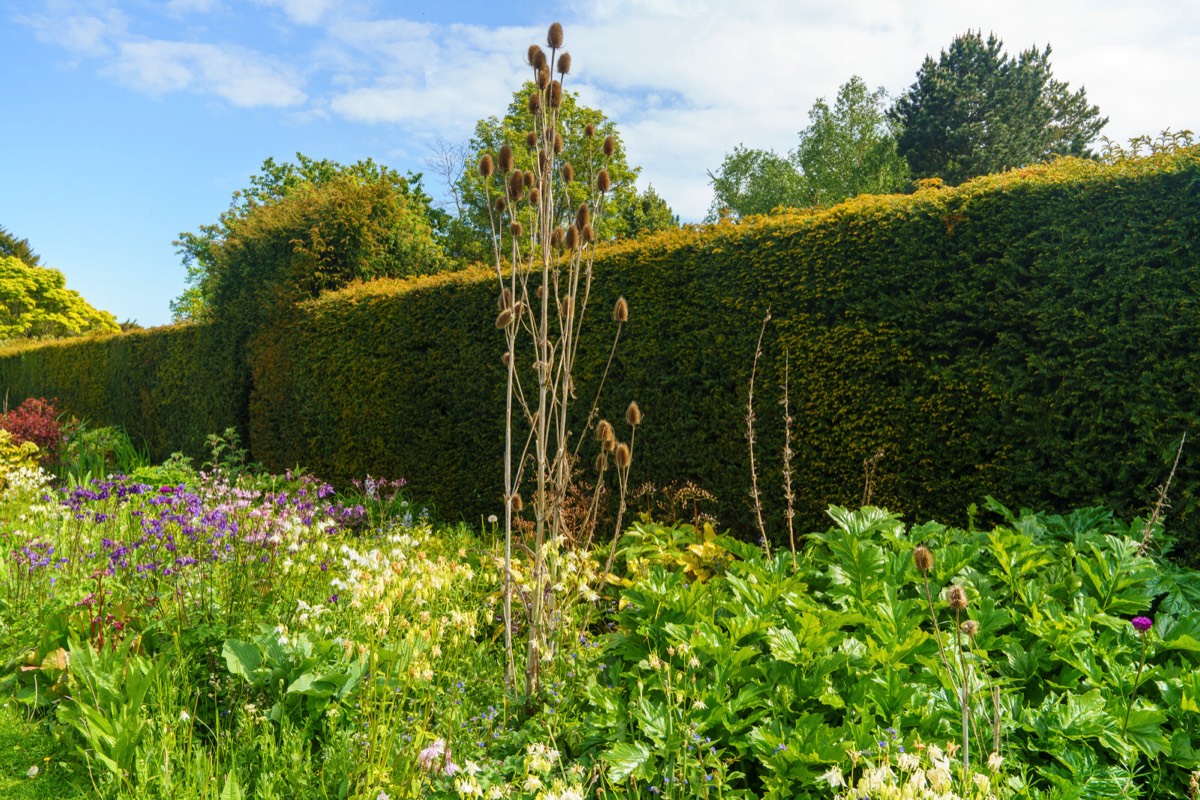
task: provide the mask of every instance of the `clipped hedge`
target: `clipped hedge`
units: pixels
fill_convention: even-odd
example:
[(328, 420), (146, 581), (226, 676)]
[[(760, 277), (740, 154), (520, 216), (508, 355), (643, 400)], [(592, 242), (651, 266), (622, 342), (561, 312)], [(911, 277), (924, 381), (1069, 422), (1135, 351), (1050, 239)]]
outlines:
[(0, 387), (9, 392), (8, 401), (11, 407), (27, 397), (60, 398), (63, 410), (95, 425), (122, 425), (134, 440), (144, 444), (157, 459), (179, 450), (194, 457), (206, 454), (205, 437), (232, 427), (245, 428), (248, 387), (235, 360), (228, 358), (228, 342), (224, 332), (213, 326), (196, 325), (163, 327), (117, 335), (59, 340), (38, 345), (25, 345), (0, 351)]
[[(669, 233), (605, 248), (597, 258), (591, 322), (581, 349), (577, 409), (586, 412), (614, 330), (608, 312), (619, 293), (629, 298), (631, 317), (604, 391), (602, 413), (615, 422), (634, 398), (647, 416), (638, 434), (632, 482), (694, 481), (718, 496), (720, 519), (752, 537), (745, 425), (747, 385), (763, 315), (772, 309), (756, 386), (759, 469), (771, 536), (786, 539), (781, 485), (782, 385), (786, 358), (794, 431), (797, 530), (817, 529), (828, 504), (854, 505), (863, 499), (864, 461), (882, 449), (870, 499), (912, 519), (961, 519), (967, 507), (990, 493), (1009, 505), (1063, 509), (1098, 502), (1124, 515), (1146, 512), (1185, 432), (1193, 442), (1200, 417), (1200, 305), (1200, 148), (1112, 165), (1070, 159), (974, 181), (953, 189), (930, 187), (908, 196), (862, 197), (824, 211), (786, 214)], [(254, 455), (272, 468), (303, 465), (336, 481), (363, 474), (403, 476), (447, 513), (473, 518), (499, 510), (502, 400), (501, 335), (494, 329), (495, 277), (481, 270), (418, 279), (360, 284), (300, 305), (290, 319), (257, 334), (249, 346), (254, 385), (247, 417)], [(10, 358), (0, 359), (0, 380), (25, 394), (58, 395), (73, 409), (73, 382), (104, 383), (65, 355), (75, 347), (100, 359), (87, 345), (62, 345), (63, 364), (28, 392), (29, 371), (15, 381)], [(1188, 446), (1171, 490), (1170, 528), (1200, 543), (1196, 488), (1200, 469)], [(153, 386), (154, 370), (125, 363), (137, 386)], [(128, 404), (126, 423), (149, 406)], [(167, 397), (172, 388), (143, 389)]]

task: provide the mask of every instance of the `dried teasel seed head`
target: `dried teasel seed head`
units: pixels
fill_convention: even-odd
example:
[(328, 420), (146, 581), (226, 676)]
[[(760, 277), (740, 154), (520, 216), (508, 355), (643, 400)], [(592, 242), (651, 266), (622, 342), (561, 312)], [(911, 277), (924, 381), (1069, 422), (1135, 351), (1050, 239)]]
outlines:
[(490, 154), (484, 154), (481, 158), (479, 164), (479, 173), (485, 180), (490, 178), (494, 171), (494, 163)]
[(615, 453), (618, 443), (614, 435), (613, 437), (603, 440), (603, 450), (609, 453)]
[(570, 72), (571, 62), (571, 57), (569, 53), (564, 52), (558, 57), (557, 64), (557, 69), (560, 74), (567, 74)]
[(601, 193), (605, 193), (609, 190), (611, 183), (608, 171), (605, 169), (601, 169), (597, 176), (597, 188)]
[(528, 95), (527, 102), (527, 109), (530, 114), (536, 116), (541, 111), (541, 93), (535, 90)]
[(567, 248), (572, 250), (577, 249), (580, 243), (579, 232), (576, 226), (572, 225), (567, 229), (564, 240), (564, 243)]
[(549, 28), (547, 36), (547, 45), (553, 49), (561, 48), (563, 43), (563, 30), (562, 25), (558, 22), (553, 22)]
[(505, 351), (502, 355), (502, 362), (506, 367), (509, 366), (512, 360), (512, 355), (510, 351)]
[(503, 213), (506, 209), (507, 205), (506, 201), (504, 197), (497, 197), (494, 202), (494, 206), (495, 210), (499, 213)]
[(509, 144), (502, 145), (498, 153), (498, 162), (500, 169), (503, 173), (507, 173), (511, 171), (513, 167), (513, 153)]
[(595, 468), (598, 473), (604, 472), (608, 466), (608, 460), (607, 453), (602, 450), (597, 456), (595, 463)]
[(594, 123), (586, 123), (584, 130), (584, 135), (589, 138), (594, 136), (596, 132), (596, 127)]
[(510, 499), (510, 505), (514, 513), (518, 513), (522, 511), (523, 507), (523, 501), (520, 493), (514, 493)]
[(553, 149), (556, 154), (561, 153), (565, 147), (565, 143), (561, 134), (556, 131), (553, 145)]
[(614, 454), (614, 458), (616, 465), (619, 469), (628, 469), (631, 463), (631, 451), (629, 447), (626, 443), (619, 443), (616, 447)]
[(545, 292), (545, 286), (539, 285), (536, 289), (535, 293), (538, 300), (543, 299)]
[(510, 197), (513, 202), (520, 200), (524, 193), (524, 173), (518, 170), (511, 173), (509, 177), (508, 188)]
[(531, 131), (526, 133), (524, 139), (526, 147), (531, 150), (537, 147), (537, 134)]
[(960, 612), (964, 610), (968, 607), (969, 603), (965, 589), (961, 584), (954, 584), (948, 588), (946, 597), (949, 607), (956, 612)]
[(560, 82), (556, 80), (550, 84), (550, 92), (549, 103), (550, 107), (556, 109), (560, 107), (562, 103), (562, 87)]
[(512, 306), (512, 294), (509, 288), (504, 287), (498, 298), (498, 306), (499, 310), (503, 310)]
[(530, 204), (535, 206), (540, 204), (540, 193), (537, 187), (530, 189), (528, 200)]
[(562, 175), (565, 182), (570, 183), (574, 178), (575, 173), (572, 165), (569, 162), (562, 165)]
[(964, 621), (960, 627), (961, 632), (969, 638), (974, 639), (979, 630), (979, 625), (977, 621), (968, 619)]
[(550, 83), (551, 75), (548, 65), (543, 64), (538, 71), (536, 82), (537, 88), (540, 90), (545, 90)]
[(605, 156), (613, 156), (616, 146), (615, 138), (611, 135), (607, 135), (603, 142), (603, 152)]
[(636, 427), (642, 423), (642, 413), (636, 401), (631, 401), (626, 412), (626, 422), (632, 427)]
[(932, 552), (926, 545), (918, 545), (913, 551), (912, 556), (914, 565), (922, 575), (928, 575), (932, 569), (934, 564), (934, 557)]
[(582, 235), (584, 242), (590, 244), (595, 242), (595, 232), (591, 224), (586, 224), (582, 230)]
[(586, 203), (582, 203), (578, 208), (576, 216), (576, 226), (582, 228), (590, 222), (590, 209)]
[(515, 238), (521, 237), (523, 231), (521, 223), (517, 221), (510, 222), (510, 234)]
[(495, 327), (498, 329), (505, 329), (511, 324), (514, 318), (513, 310), (511, 307), (501, 310), (495, 321)]
[(562, 248), (564, 235), (562, 228), (556, 228), (551, 235), (551, 246), (555, 248)]
[(566, 295), (561, 300), (559, 304), (559, 314), (565, 319), (569, 319), (573, 317), (574, 309), (574, 298), (570, 295)]
[(523, 174), (523, 178), (524, 186), (528, 188), (533, 186), (535, 181), (535, 176), (534, 172), (530, 170), (526, 170)]
[(541, 47), (536, 44), (531, 44), (528, 49), (527, 54), (527, 63), (536, 69), (540, 68), (546, 62), (545, 55)]
[(628, 321), (629, 317), (629, 308), (626, 300), (623, 296), (618, 298), (614, 307), (613, 316), (614, 320), (623, 323)]
[(596, 432), (596, 437), (598, 441), (605, 442), (615, 438), (615, 432), (612, 425), (606, 420), (601, 420), (597, 423)]

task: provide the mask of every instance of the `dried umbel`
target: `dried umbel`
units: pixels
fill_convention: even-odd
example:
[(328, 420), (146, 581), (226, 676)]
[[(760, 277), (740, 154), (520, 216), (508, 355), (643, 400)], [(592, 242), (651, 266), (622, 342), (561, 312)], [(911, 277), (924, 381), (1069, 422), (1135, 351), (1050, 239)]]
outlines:
[(632, 427), (636, 427), (642, 423), (642, 413), (636, 401), (631, 401), (626, 412), (626, 422)]
[(506, 144), (502, 145), (498, 153), (498, 161), (501, 172), (507, 174), (513, 169), (513, 153), (511, 147)]
[(932, 552), (926, 545), (918, 545), (913, 551), (912, 556), (914, 565), (922, 575), (928, 575), (934, 565), (934, 557)]
[(485, 180), (490, 178), (494, 171), (494, 163), (490, 154), (484, 154), (481, 158), (479, 164), (479, 173)]
[(623, 470), (628, 469), (631, 463), (631, 451), (629, 447), (626, 443), (619, 443), (616, 447), (614, 455), (614, 460), (618, 468)]
[(611, 135), (607, 135), (603, 142), (603, 154), (610, 157), (614, 154), (616, 146), (615, 138)]
[(964, 588), (961, 584), (954, 584), (948, 588), (946, 597), (949, 606), (953, 611), (958, 612), (966, 610), (969, 604), (966, 592)]
[(977, 621), (968, 619), (963, 622), (960, 627), (961, 632), (970, 639), (974, 639), (979, 630), (979, 625)]
[(629, 311), (628, 304), (623, 296), (618, 298), (614, 307), (613, 316), (614, 320), (621, 323), (627, 322), (629, 318)]
[(573, 181), (575, 173), (571, 163), (564, 163), (562, 166), (562, 175), (565, 182), (569, 183)]
[(561, 23), (555, 22), (549, 28), (547, 36), (547, 45), (553, 49), (561, 48), (563, 44), (563, 29)]
[(565, 75), (570, 72), (571, 62), (571, 57), (569, 53), (565, 52), (559, 56), (557, 63), (558, 72)]
[(596, 439), (601, 442), (606, 442), (615, 438), (615, 433), (612, 425), (606, 420), (600, 420), (596, 428)]
[(607, 193), (611, 185), (610, 177), (607, 169), (601, 169), (598, 174), (596, 182), (598, 191), (602, 193)]

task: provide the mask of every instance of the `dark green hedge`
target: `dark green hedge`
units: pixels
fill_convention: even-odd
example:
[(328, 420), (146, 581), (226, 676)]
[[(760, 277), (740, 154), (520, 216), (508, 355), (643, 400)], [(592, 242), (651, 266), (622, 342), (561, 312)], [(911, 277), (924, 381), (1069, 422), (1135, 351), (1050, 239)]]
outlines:
[[(693, 480), (719, 497), (721, 519), (752, 537), (745, 425), (747, 385), (762, 317), (771, 309), (757, 385), (760, 480), (773, 537), (783, 538), (781, 384), (786, 356), (793, 417), (798, 528), (823, 527), (823, 508), (862, 500), (864, 460), (882, 448), (872, 500), (915, 519), (961, 519), (967, 506), (991, 493), (1007, 504), (1052, 509), (1099, 503), (1127, 516), (1147, 511), (1184, 432), (1200, 448), (1200, 371), (1200, 149), (1108, 166), (1076, 160), (985, 178), (954, 189), (928, 188), (910, 196), (863, 197), (829, 210), (688, 229), (607, 248), (600, 254), (589, 334), (582, 348), (578, 386), (581, 408), (590, 400), (614, 330), (608, 312), (618, 293), (627, 296), (632, 312), (601, 405), (614, 421), (635, 398), (647, 416), (636, 443), (633, 483)], [(482, 271), (359, 285), (300, 306), (289, 321), (257, 334), (250, 347), (254, 389), (248, 418), (254, 455), (274, 468), (298, 464), (340, 481), (364, 473), (405, 477), (445, 512), (473, 518), (499, 509), (502, 398), (501, 335), (494, 328), (494, 277)], [(1200, 462), (1189, 445), (1173, 484), (1169, 527), (1200, 543), (1197, 489)], [(23, 393), (74, 397), (66, 388), (82, 380), (67, 361), (45, 380), (14, 379), (12, 357), (0, 360), (0, 378)], [(130, 367), (138, 381), (154, 378), (154, 369)], [(169, 387), (145, 390), (166, 398)]]
[(227, 337), (216, 327), (195, 325), (158, 328), (112, 336), (61, 340), (38, 346), (26, 346), (0, 351), (0, 387), (7, 391), (10, 407), (27, 397), (59, 398), (64, 410), (94, 425), (120, 424), (158, 459), (179, 450), (195, 457), (205, 454), (205, 436), (232, 427), (245, 427), (248, 387), (236, 360), (229, 358)]

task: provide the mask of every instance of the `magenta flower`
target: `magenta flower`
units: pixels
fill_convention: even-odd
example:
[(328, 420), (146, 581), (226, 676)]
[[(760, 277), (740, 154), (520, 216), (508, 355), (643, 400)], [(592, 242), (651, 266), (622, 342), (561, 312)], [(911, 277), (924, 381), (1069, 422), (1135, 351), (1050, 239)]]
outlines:
[(1134, 628), (1140, 633), (1144, 633), (1152, 628), (1153, 624), (1153, 620), (1151, 618), (1143, 616), (1139, 616), (1134, 618), (1133, 618), (1131, 622)]

